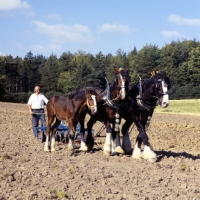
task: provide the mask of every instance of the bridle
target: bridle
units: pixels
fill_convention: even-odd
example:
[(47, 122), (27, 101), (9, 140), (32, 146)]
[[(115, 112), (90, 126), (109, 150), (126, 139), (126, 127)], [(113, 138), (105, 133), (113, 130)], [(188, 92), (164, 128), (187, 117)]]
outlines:
[[(92, 110), (97, 111), (97, 105), (96, 100), (95, 101), (93, 97), (92, 100), (93, 98), (94, 105), (89, 105), (89, 101), (87, 96), (87, 101), (86, 102), (89, 109)], [(96, 96), (97, 95), (92, 95), (90, 96), (95, 96), (96, 99)]]
[[(167, 91), (168, 85), (165, 81), (165, 79), (163, 79), (159, 78), (159, 79), (156, 80), (155, 78), (155, 83), (156, 81), (155, 87), (156, 89), (160, 89), (159, 88), (158, 84), (162, 86), (159, 86), (163, 88), (162, 92), (163, 91), (162, 93), (157, 94), (155, 98), (161, 99), (159, 98), (163, 97), (161, 96), (168, 95), (168, 89)], [(155, 93), (157, 93), (156, 90)]]
[[(117, 86), (118, 84), (118, 78), (120, 77), (122, 81), (122, 82), (121, 86), (118, 86), (118, 89), (119, 93), (118, 94), (115, 98), (115, 100), (121, 98), (122, 96), (122, 94), (120, 92), (121, 90), (123, 93), (123, 89), (125, 94), (124, 95), (125, 97), (126, 95), (126, 90), (128, 87), (127, 83), (126, 85), (127, 81), (125, 77), (124, 77), (120, 74), (118, 74), (118, 76), (117, 74), (115, 79)], [(129, 85), (129, 82), (128, 83)]]
[(107, 84), (107, 85), (103, 95), (102, 99), (104, 102), (103, 106), (104, 105), (105, 105), (109, 107), (110, 108), (114, 108), (112, 109), (118, 110), (120, 105), (121, 104), (115, 103), (115, 99), (116, 101), (120, 96), (119, 92), (118, 94), (115, 98), (111, 99), (110, 96), (111, 96), (110, 89), (110, 84), (109, 84), (107, 79), (105, 77)]
[[(163, 95), (168, 95), (167, 89), (168, 85), (166, 84), (164, 79), (159, 78), (158, 80), (157, 77), (154, 81), (154, 83), (151, 87), (155, 86), (155, 92), (154, 90), (155, 95), (152, 95), (148, 97), (144, 97), (143, 94), (143, 85), (144, 85), (146, 81), (139, 80), (139, 93), (136, 98), (137, 103), (142, 110), (150, 111), (154, 109), (155, 109), (156, 106), (161, 103), (161, 97), (165, 96)], [(149, 99), (150, 98), (155, 98), (155, 100), (157, 100), (152, 103), (146, 101), (145, 99)], [(163, 88), (162, 93), (158, 93), (157, 91), (159, 88), (159, 91), (161, 86)]]
[[(123, 103), (124, 102), (118, 103), (116, 103), (116, 99), (117, 100), (121, 99), (121, 95), (120, 92), (117, 92), (119, 93), (115, 96), (117, 97), (111, 98), (110, 86), (111, 87), (109, 84), (107, 79), (105, 77), (107, 84), (107, 86), (105, 92), (104, 90), (104, 94), (102, 98), (102, 99), (105, 103), (103, 104), (105, 105), (116, 110), (119, 110), (119, 108)], [(124, 82), (123, 80), (122, 85), (117, 87), (118, 89), (118, 91), (122, 90), (120, 89), (125, 89), (129, 86), (126, 86), (125, 81)], [(122, 77), (121, 74), (118, 74), (115, 79), (115, 82), (118, 86), (118, 76), (121, 76), (121, 79), (124, 80)]]

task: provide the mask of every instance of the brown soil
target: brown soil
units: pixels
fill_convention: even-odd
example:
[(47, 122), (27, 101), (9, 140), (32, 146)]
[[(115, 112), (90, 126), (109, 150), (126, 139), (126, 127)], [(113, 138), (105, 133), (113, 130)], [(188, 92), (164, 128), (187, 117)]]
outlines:
[[(27, 106), (24, 104), (0, 103), (0, 200), (28, 200), (37, 199), (41, 200), (48, 199), (92, 199), (141, 200), (166, 199), (170, 200), (179, 199), (195, 200), (200, 198), (200, 126), (200, 121), (198, 116), (175, 115), (159, 114), (155, 113), (148, 131), (148, 135), (151, 143), (158, 156), (157, 162), (151, 163), (143, 159), (139, 160), (134, 160), (130, 155), (125, 155), (110, 157), (104, 156), (102, 149), (105, 139), (105, 137), (96, 137), (93, 151), (89, 153), (80, 152), (74, 157), (69, 157), (66, 144), (58, 144), (54, 153), (43, 152), (44, 144), (37, 141), (33, 136), (31, 129), (31, 117), (27, 110)], [(131, 135), (133, 145), (138, 131), (133, 127)], [(95, 123), (94, 128), (96, 133), (101, 129), (102, 123)], [(104, 136), (105, 130), (100, 134)]]

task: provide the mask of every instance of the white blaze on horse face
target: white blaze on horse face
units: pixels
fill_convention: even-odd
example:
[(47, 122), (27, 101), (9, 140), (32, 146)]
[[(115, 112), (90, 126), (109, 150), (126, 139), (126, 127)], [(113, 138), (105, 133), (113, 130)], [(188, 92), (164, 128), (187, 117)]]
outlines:
[(93, 114), (97, 112), (97, 107), (96, 96), (95, 95), (91, 95), (91, 97), (93, 100), (94, 105), (90, 107), (94, 108), (92, 110), (92, 112)]
[(169, 103), (169, 97), (167, 93), (168, 89), (166, 84), (163, 80), (161, 83), (162, 83), (163, 94), (164, 94), (162, 98), (161, 107), (165, 108), (169, 105), (170, 101)]
[(125, 99), (125, 82), (121, 75), (120, 76), (120, 77), (122, 81), (121, 90), (120, 94), (121, 92), (121, 99)]

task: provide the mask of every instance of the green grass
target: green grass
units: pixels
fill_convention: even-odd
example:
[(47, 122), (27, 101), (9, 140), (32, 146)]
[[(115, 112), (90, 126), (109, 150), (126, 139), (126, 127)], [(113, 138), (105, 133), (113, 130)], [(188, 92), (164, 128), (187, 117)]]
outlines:
[(181, 114), (198, 115), (200, 115), (200, 99), (192, 99), (190, 100), (170, 100), (170, 104), (167, 108), (163, 108), (159, 106), (156, 107), (155, 112), (158, 113)]

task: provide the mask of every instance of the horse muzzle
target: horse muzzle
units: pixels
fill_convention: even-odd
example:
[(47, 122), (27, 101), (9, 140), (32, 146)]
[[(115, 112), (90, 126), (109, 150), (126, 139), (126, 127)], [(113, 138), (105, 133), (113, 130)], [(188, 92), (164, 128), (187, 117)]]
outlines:
[(165, 108), (169, 106), (170, 102), (168, 101), (169, 102), (163, 101), (165, 102), (161, 102), (160, 105), (162, 108)]
[(90, 106), (91, 113), (92, 115), (96, 113), (97, 113), (97, 106)]
[(162, 98), (159, 102), (159, 103), (162, 108), (164, 108), (168, 107), (170, 103), (168, 94), (164, 94)]

